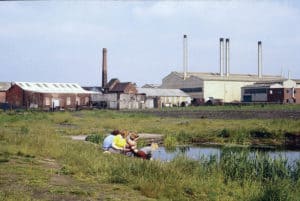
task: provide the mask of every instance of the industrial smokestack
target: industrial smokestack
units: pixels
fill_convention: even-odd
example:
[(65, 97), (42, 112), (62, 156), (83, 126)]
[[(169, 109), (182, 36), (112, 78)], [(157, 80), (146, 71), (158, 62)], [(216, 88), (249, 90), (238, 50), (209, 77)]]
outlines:
[(185, 80), (187, 76), (188, 66), (188, 42), (187, 35), (184, 35), (183, 38), (183, 64), (184, 80)]
[(225, 75), (223, 74), (224, 66), (224, 39), (222, 38), (220, 38), (220, 76), (221, 76)]
[(261, 78), (262, 78), (262, 42), (260, 41), (258, 41), (258, 77)]
[(102, 57), (103, 55), (102, 62), (102, 88), (104, 88), (107, 83), (107, 49), (105, 48), (103, 48)]
[(229, 38), (226, 38), (225, 43), (225, 50), (226, 54), (225, 59), (226, 73), (227, 78), (229, 75), (229, 68), (230, 70), (229, 62), (230, 60), (229, 59), (230, 51)]

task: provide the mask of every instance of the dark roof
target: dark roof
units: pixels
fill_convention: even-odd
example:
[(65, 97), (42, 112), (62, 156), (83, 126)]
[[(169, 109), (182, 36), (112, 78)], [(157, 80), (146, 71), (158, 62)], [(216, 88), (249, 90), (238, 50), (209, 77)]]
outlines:
[(0, 91), (6, 91), (11, 87), (11, 83), (9, 82), (0, 82)]
[(103, 91), (102, 87), (96, 86), (86, 86), (82, 87), (82, 88), (88, 91), (100, 92), (104, 92)]

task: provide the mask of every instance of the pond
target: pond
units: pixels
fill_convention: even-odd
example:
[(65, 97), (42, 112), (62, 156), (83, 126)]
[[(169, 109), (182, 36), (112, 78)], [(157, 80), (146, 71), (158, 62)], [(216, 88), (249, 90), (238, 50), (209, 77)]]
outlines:
[[(176, 157), (177, 156), (185, 156), (191, 159), (198, 160), (199, 160), (204, 157), (207, 158), (211, 156), (215, 156), (219, 159), (221, 155), (222, 151), (222, 148), (217, 146), (179, 146), (174, 149), (170, 150), (168, 150), (164, 147), (160, 147), (155, 151), (153, 153), (153, 159), (158, 160), (165, 161), (169, 161)], [(287, 160), (288, 164), (292, 164), (296, 162), (294, 161), (300, 160), (300, 150), (286, 150), (266, 149), (251, 149), (249, 154), (253, 154), (257, 152), (261, 152), (266, 153), (269, 157), (274, 159), (282, 157), (282, 158)], [(246, 148), (240, 148), (240, 152), (241, 151)], [(235, 150), (237, 149), (235, 148), (231, 148)]]

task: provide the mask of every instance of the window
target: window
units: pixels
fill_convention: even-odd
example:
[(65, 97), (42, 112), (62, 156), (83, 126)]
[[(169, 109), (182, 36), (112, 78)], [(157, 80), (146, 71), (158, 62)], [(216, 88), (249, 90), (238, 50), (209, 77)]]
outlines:
[(66, 101), (66, 105), (71, 105), (71, 98), (69, 97), (67, 97)]
[(41, 88), (43, 87), (41, 85), (37, 83), (36, 85)]
[(44, 83), (43, 85), (48, 88), (49, 88), (47, 84)]
[(72, 84), (73, 87), (78, 88), (75, 84)]
[(66, 87), (62, 84), (59, 85), (63, 88), (64, 88)]
[(28, 83), (25, 84), (29, 87), (32, 86)]
[(267, 93), (267, 89), (265, 88), (247, 88), (249, 89), (245, 89), (244, 93), (247, 94), (258, 94)]
[(50, 105), (50, 98), (49, 97), (45, 97), (45, 105)]
[(85, 97), (85, 104), (87, 105), (89, 102), (89, 97)]
[(53, 85), (57, 88), (59, 88), (58, 85), (54, 84)]
[(65, 85), (69, 88), (70, 88), (72, 87), (68, 84)]
[(286, 90), (286, 93), (289, 93), (289, 90)]
[(79, 105), (80, 105), (80, 97), (76, 97), (76, 104)]

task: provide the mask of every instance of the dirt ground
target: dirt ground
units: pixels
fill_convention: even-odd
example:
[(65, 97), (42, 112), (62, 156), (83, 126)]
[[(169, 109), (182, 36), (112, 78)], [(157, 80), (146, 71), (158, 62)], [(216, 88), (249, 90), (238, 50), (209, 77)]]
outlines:
[(199, 111), (177, 111), (173, 110), (175, 111), (143, 111), (142, 113), (154, 114), (155, 115), (162, 117), (174, 117), (178, 118), (182, 117), (191, 118), (214, 119), (254, 119), (252, 118), (261, 119), (276, 119), (281, 118), (296, 119), (300, 119), (300, 111), (284, 111), (280, 110), (272, 111), (260, 111), (256, 110), (250, 111), (236, 111), (232, 110), (212, 111), (207, 111), (203, 110)]

